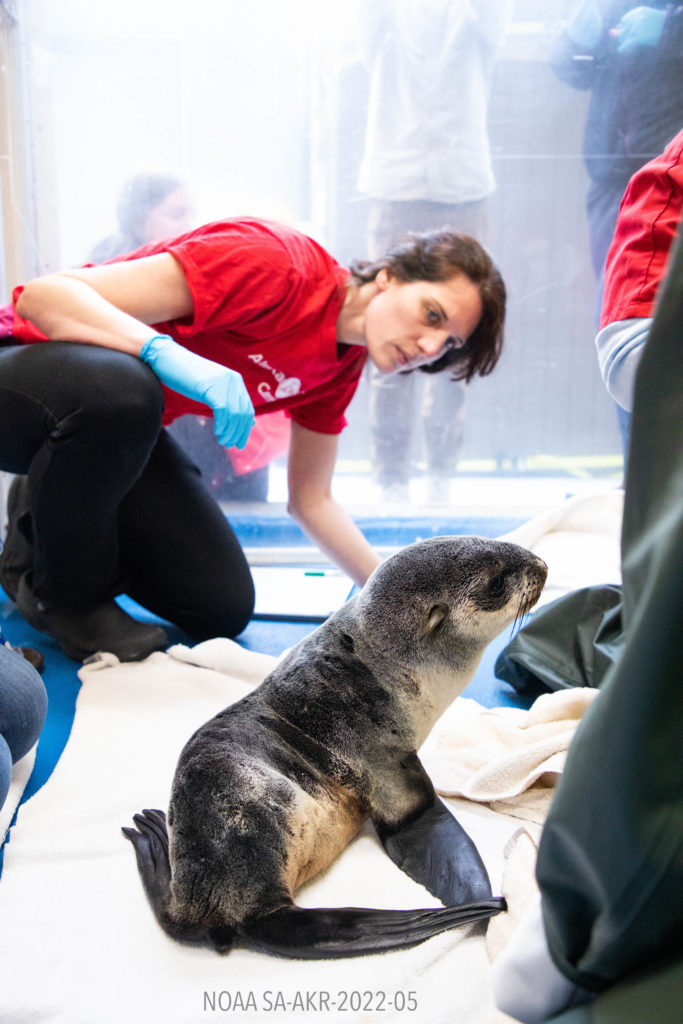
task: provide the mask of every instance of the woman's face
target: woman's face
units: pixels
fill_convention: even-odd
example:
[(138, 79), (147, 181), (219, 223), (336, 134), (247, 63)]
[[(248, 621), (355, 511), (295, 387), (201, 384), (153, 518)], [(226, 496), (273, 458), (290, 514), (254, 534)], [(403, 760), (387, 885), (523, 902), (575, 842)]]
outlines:
[(166, 196), (164, 200), (151, 210), (144, 222), (143, 237), (143, 242), (150, 242), (182, 234), (187, 231), (191, 230), (194, 225), (194, 208), (188, 195), (183, 188), (178, 188)]
[(365, 313), (364, 332), (369, 356), (381, 373), (387, 374), (415, 368), (440, 358), (449, 347), (462, 345), (477, 326), (484, 310), (477, 286), (465, 274), (458, 274), (443, 282), (414, 281), (401, 282), (383, 268), (375, 280), (378, 291), (370, 301)]

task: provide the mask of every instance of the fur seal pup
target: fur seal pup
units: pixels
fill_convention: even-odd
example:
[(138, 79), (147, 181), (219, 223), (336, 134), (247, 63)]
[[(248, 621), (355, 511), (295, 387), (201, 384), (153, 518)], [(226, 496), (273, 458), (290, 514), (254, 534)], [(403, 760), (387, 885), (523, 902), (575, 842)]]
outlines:
[[(175, 773), (167, 821), (162, 811), (147, 810), (133, 817), (138, 829), (122, 829), (135, 846), (139, 871), (155, 916), (168, 934), (180, 940), (211, 945), (222, 954), (237, 940), (253, 948), (300, 958), (339, 958), (407, 947), (461, 923), (484, 919), (506, 908), (504, 900), (492, 897), (487, 872), (473, 842), (438, 797), (416, 754), (435, 722), (471, 679), (487, 644), (508, 624), (522, 616), (538, 599), (548, 573), (544, 561), (517, 545), (474, 537), (438, 537), (410, 545), (376, 568), (362, 591), (289, 652), (258, 688), (205, 723), (183, 747)], [(444, 908), (404, 911), (299, 908), (292, 900), (296, 888), (329, 865), (370, 817), (389, 858), (444, 903)]]

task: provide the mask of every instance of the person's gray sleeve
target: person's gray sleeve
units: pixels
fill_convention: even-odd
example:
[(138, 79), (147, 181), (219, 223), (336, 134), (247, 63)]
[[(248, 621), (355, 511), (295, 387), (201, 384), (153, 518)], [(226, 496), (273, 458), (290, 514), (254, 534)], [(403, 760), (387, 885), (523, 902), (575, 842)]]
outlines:
[(614, 322), (604, 327), (595, 338), (600, 371), (607, 390), (616, 403), (628, 412), (632, 411), (635, 376), (642, 352), (651, 328), (652, 318), (633, 318)]

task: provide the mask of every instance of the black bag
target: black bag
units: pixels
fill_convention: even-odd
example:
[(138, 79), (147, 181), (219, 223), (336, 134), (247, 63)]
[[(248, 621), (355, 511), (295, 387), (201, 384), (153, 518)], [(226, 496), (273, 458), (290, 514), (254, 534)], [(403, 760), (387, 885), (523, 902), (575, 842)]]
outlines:
[(495, 666), (495, 676), (508, 682), (519, 692), (543, 692), (579, 686), (599, 687), (608, 671), (619, 659), (624, 643), (622, 627), (622, 594), (620, 585), (601, 585), (583, 588), (557, 599), (538, 610), (498, 657)]

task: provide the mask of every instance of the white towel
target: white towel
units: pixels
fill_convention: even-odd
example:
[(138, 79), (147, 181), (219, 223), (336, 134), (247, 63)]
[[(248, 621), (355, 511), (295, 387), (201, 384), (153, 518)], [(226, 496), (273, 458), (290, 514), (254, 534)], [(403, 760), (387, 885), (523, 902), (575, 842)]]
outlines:
[(488, 803), (495, 809), (541, 824), (545, 818), (552, 796), (552, 787), (563, 769), (568, 749), (582, 715), (598, 694), (596, 689), (575, 688), (541, 695), (528, 711), (506, 707), (488, 709), (467, 698), (458, 697), (439, 721), (420, 752), (422, 760), (438, 792), (444, 795), (465, 797), (470, 800)]

